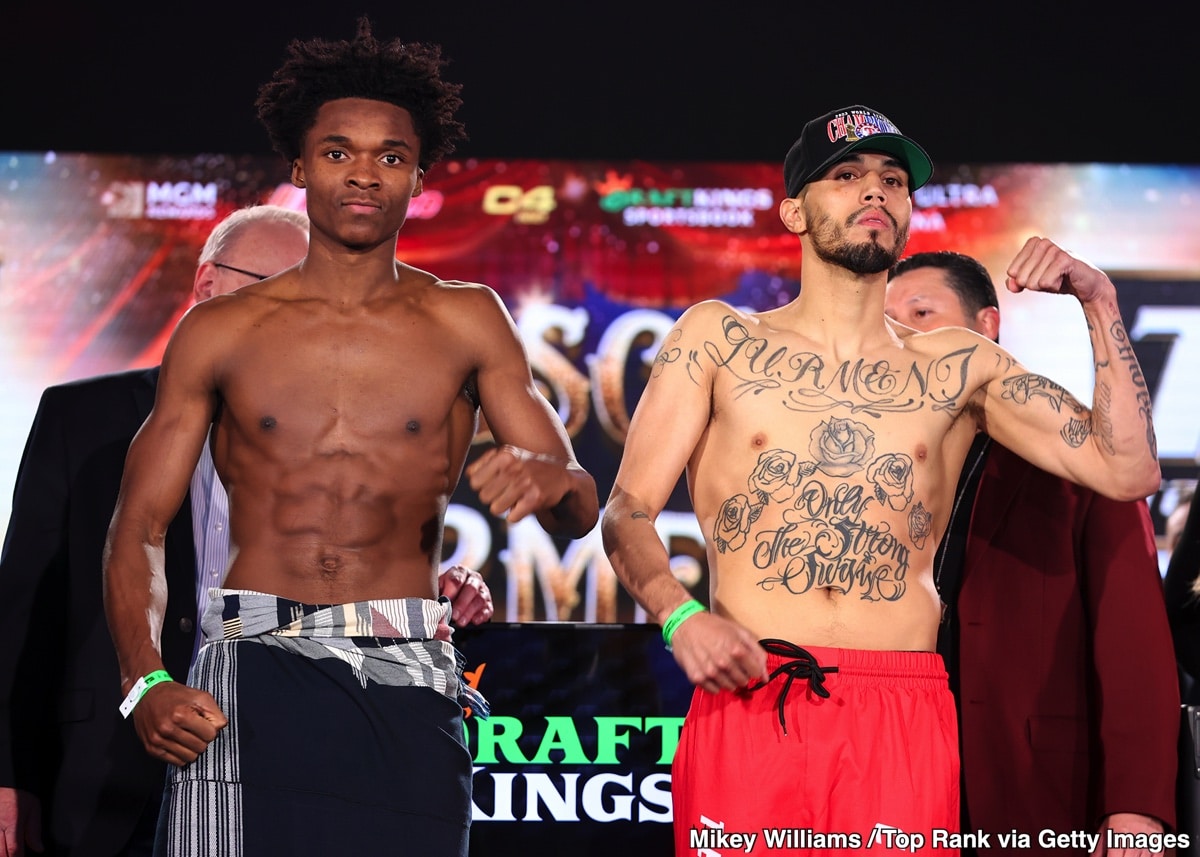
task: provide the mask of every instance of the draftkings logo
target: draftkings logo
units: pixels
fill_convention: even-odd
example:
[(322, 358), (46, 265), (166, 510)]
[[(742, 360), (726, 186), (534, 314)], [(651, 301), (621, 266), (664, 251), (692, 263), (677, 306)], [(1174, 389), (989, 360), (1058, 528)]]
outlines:
[(717, 227), (754, 227), (755, 212), (773, 209), (775, 205), (774, 194), (767, 188), (636, 188), (632, 177), (609, 171), (604, 180), (593, 183), (593, 188), (600, 197), (600, 209), (620, 214), (626, 226), (680, 226), (710, 228)]

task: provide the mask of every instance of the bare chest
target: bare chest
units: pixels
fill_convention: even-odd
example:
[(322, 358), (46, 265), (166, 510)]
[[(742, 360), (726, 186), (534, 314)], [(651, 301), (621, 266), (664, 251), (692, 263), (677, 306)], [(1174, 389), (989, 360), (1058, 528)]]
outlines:
[(311, 437), (334, 431), (344, 435), (374, 438), (391, 435), (416, 436), (442, 426), (473, 368), (451, 337), (420, 321), (365, 319), (308, 321), (294, 319), (284, 323), (265, 324), (244, 339), (222, 364), (219, 386), (225, 404), (246, 428), (256, 427), (285, 437), (298, 429)]

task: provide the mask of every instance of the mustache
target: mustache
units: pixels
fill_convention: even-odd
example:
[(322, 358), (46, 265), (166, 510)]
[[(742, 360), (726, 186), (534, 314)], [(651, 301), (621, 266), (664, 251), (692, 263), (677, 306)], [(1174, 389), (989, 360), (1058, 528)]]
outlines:
[(878, 213), (884, 215), (891, 223), (894, 229), (898, 231), (899, 227), (898, 222), (894, 216), (885, 209), (872, 206), (864, 206), (847, 218), (845, 225), (849, 227), (853, 226), (859, 217), (868, 212)]

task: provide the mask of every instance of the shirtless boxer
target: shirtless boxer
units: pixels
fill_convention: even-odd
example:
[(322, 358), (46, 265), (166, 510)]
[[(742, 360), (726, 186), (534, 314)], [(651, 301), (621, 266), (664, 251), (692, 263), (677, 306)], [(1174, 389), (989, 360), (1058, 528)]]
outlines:
[[(594, 481), (576, 462), (563, 426), (536, 388), (513, 322), (496, 293), (482, 285), (448, 281), (395, 260), (396, 240), (412, 197), (422, 192), (424, 171), (453, 150), (464, 129), (453, 117), (460, 87), (440, 80), (441, 54), (435, 46), (376, 41), (364, 19), (353, 42), (299, 41), (257, 99), (258, 114), (308, 200), (310, 249), (298, 267), (195, 307), (182, 320), (166, 349), (155, 407), (130, 449), (105, 561), (106, 608), (121, 666), (123, 692), (147, 752), (174, 764), (160, 820), (156, 854), (344, 853), (347, 843), (384, 854), (401, 842), (414, 853), (466, 855), (472, 764), (463, 739), (461, 661), (450, 642), (447, 604), (435, 600), (445, 508), (463, 470), (471, 432), (456, 430), (451, 415), (465, 390), (476, 398), (499, 445), (472, 463), (467, 478), (491, 512), (516, 522), (532, 513), (552, 533), (579, 538), (591, 529), (599, 513)], [(224, 590), (216, 590), (203, 620), (207, 639), (191, 672), (192, 685), (163, 679), (158, 643), (164, 597), (160, 556), (164, 528), (179, 505), (211, 425), (214, 463), (229, 491), (232, 562)]]
[[(887, 271), (905, 249), (914, 191), (929, 179), (933, 168), (925, 152), (876, 110), (854, 105), (810, 121), (786, 157), (781, 220), (800, 240), (803, 257), (802, 291), (788, 306), (747, 314), (718, 301), (689, 308), (665, 338), (633, 419), (603, 524), (606, 547), (620, 580), (663, 628), (678, 663), (697, 687), (675, 758), (672, 782), (677, 855), (722, 842), (714, 832), (754, 835), (750, 853), (766, 853), (784, 828), (847, 837), (844, 846), (895, 846), (895, 830), (930, 837), (933, 829), (957, 829), (958, 761), (954, 705), (935, 643), (941, 608), (930, 570), (967, 449), (979, 428), (1043, 468), (1120, 499), (1142, 498), (1158, 487), (1159, 471), (1147, 390), (1119, 315), (1113, 285), (1103, 273), (1041, 238), (1030, 239), (1009, 266), (1007, 287), (1074, 294), (1083, 306), (1096, 356), (1095, 410), (1088, 410), (1059, 385), (1027, 371), (997, 344), (959, 327), (922, 334), (884, 317)], [(653, 524), (685, 468), (694, 509), (707, 538), (710, 613), (674, 578)], [(815, 846), (799, 835), (775, 841), (785, 851)]]

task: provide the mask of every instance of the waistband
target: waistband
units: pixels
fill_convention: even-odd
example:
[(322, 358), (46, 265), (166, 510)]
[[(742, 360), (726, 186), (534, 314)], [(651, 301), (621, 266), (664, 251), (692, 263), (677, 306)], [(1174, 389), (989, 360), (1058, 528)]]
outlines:
[(365, 689), (369, 680), (382, 685), (428, 687), (456, 701), (481, 717), (489, 716), (488, 701), (464, 679), (465, 657), (451, 644), (450, 599), (433, 600), (418, 598), (383, 599), (328, 605), (308, 604), (262, 592), (213, 588), (201, 622), (209, 646), (234, 643), (270, 645), (309, 659), (335, 658), (348, 664)]
[(779, 722), (786, 736), (785, 702), (795, 680), (807, 680), (809, 692), (827, 699), (831, 694), (825, 683), (835, 673), (839, 682), (853, 685), (885, 684), (889, 687), (938, 689), (947, 687), (947, 676), (941, 656), (933, 652), (852, 649), (823, 647), (804, 647), (779, 639), (765, 639), (758, 642), (767, 652), (768, 681), (750, 686), (749, 691), (761, 690), (781, 678), (776, 705)]
[(318, 638), (378, 638), (395, 641), (434, 640), (450, 641), (452, 633), (449, 623), (451, 607), (448, 599), (433, 600), (418, 598), (380, 599), (338, 604), (309, 604), (262, 592), (213, 588), (202, 619), (202, 628), (208, 640), (231, 639), (271, 634), (278, 636)]
[(856, 649), (814, 646), (798, 646), (783, 640), (769, 641), (759, 641), (767, 651), (768, 672), (772, 672), (782, 665), (795, 660), (798, 652), (807, 652), (825, 671), (835, 667), (840, 680), (867, 681), (884, 678), (888, 684), (900, 686), (922, 684), (926, 682), (940, 683), (946, 681), (947, 673), (941, 656), (937, 652)]

